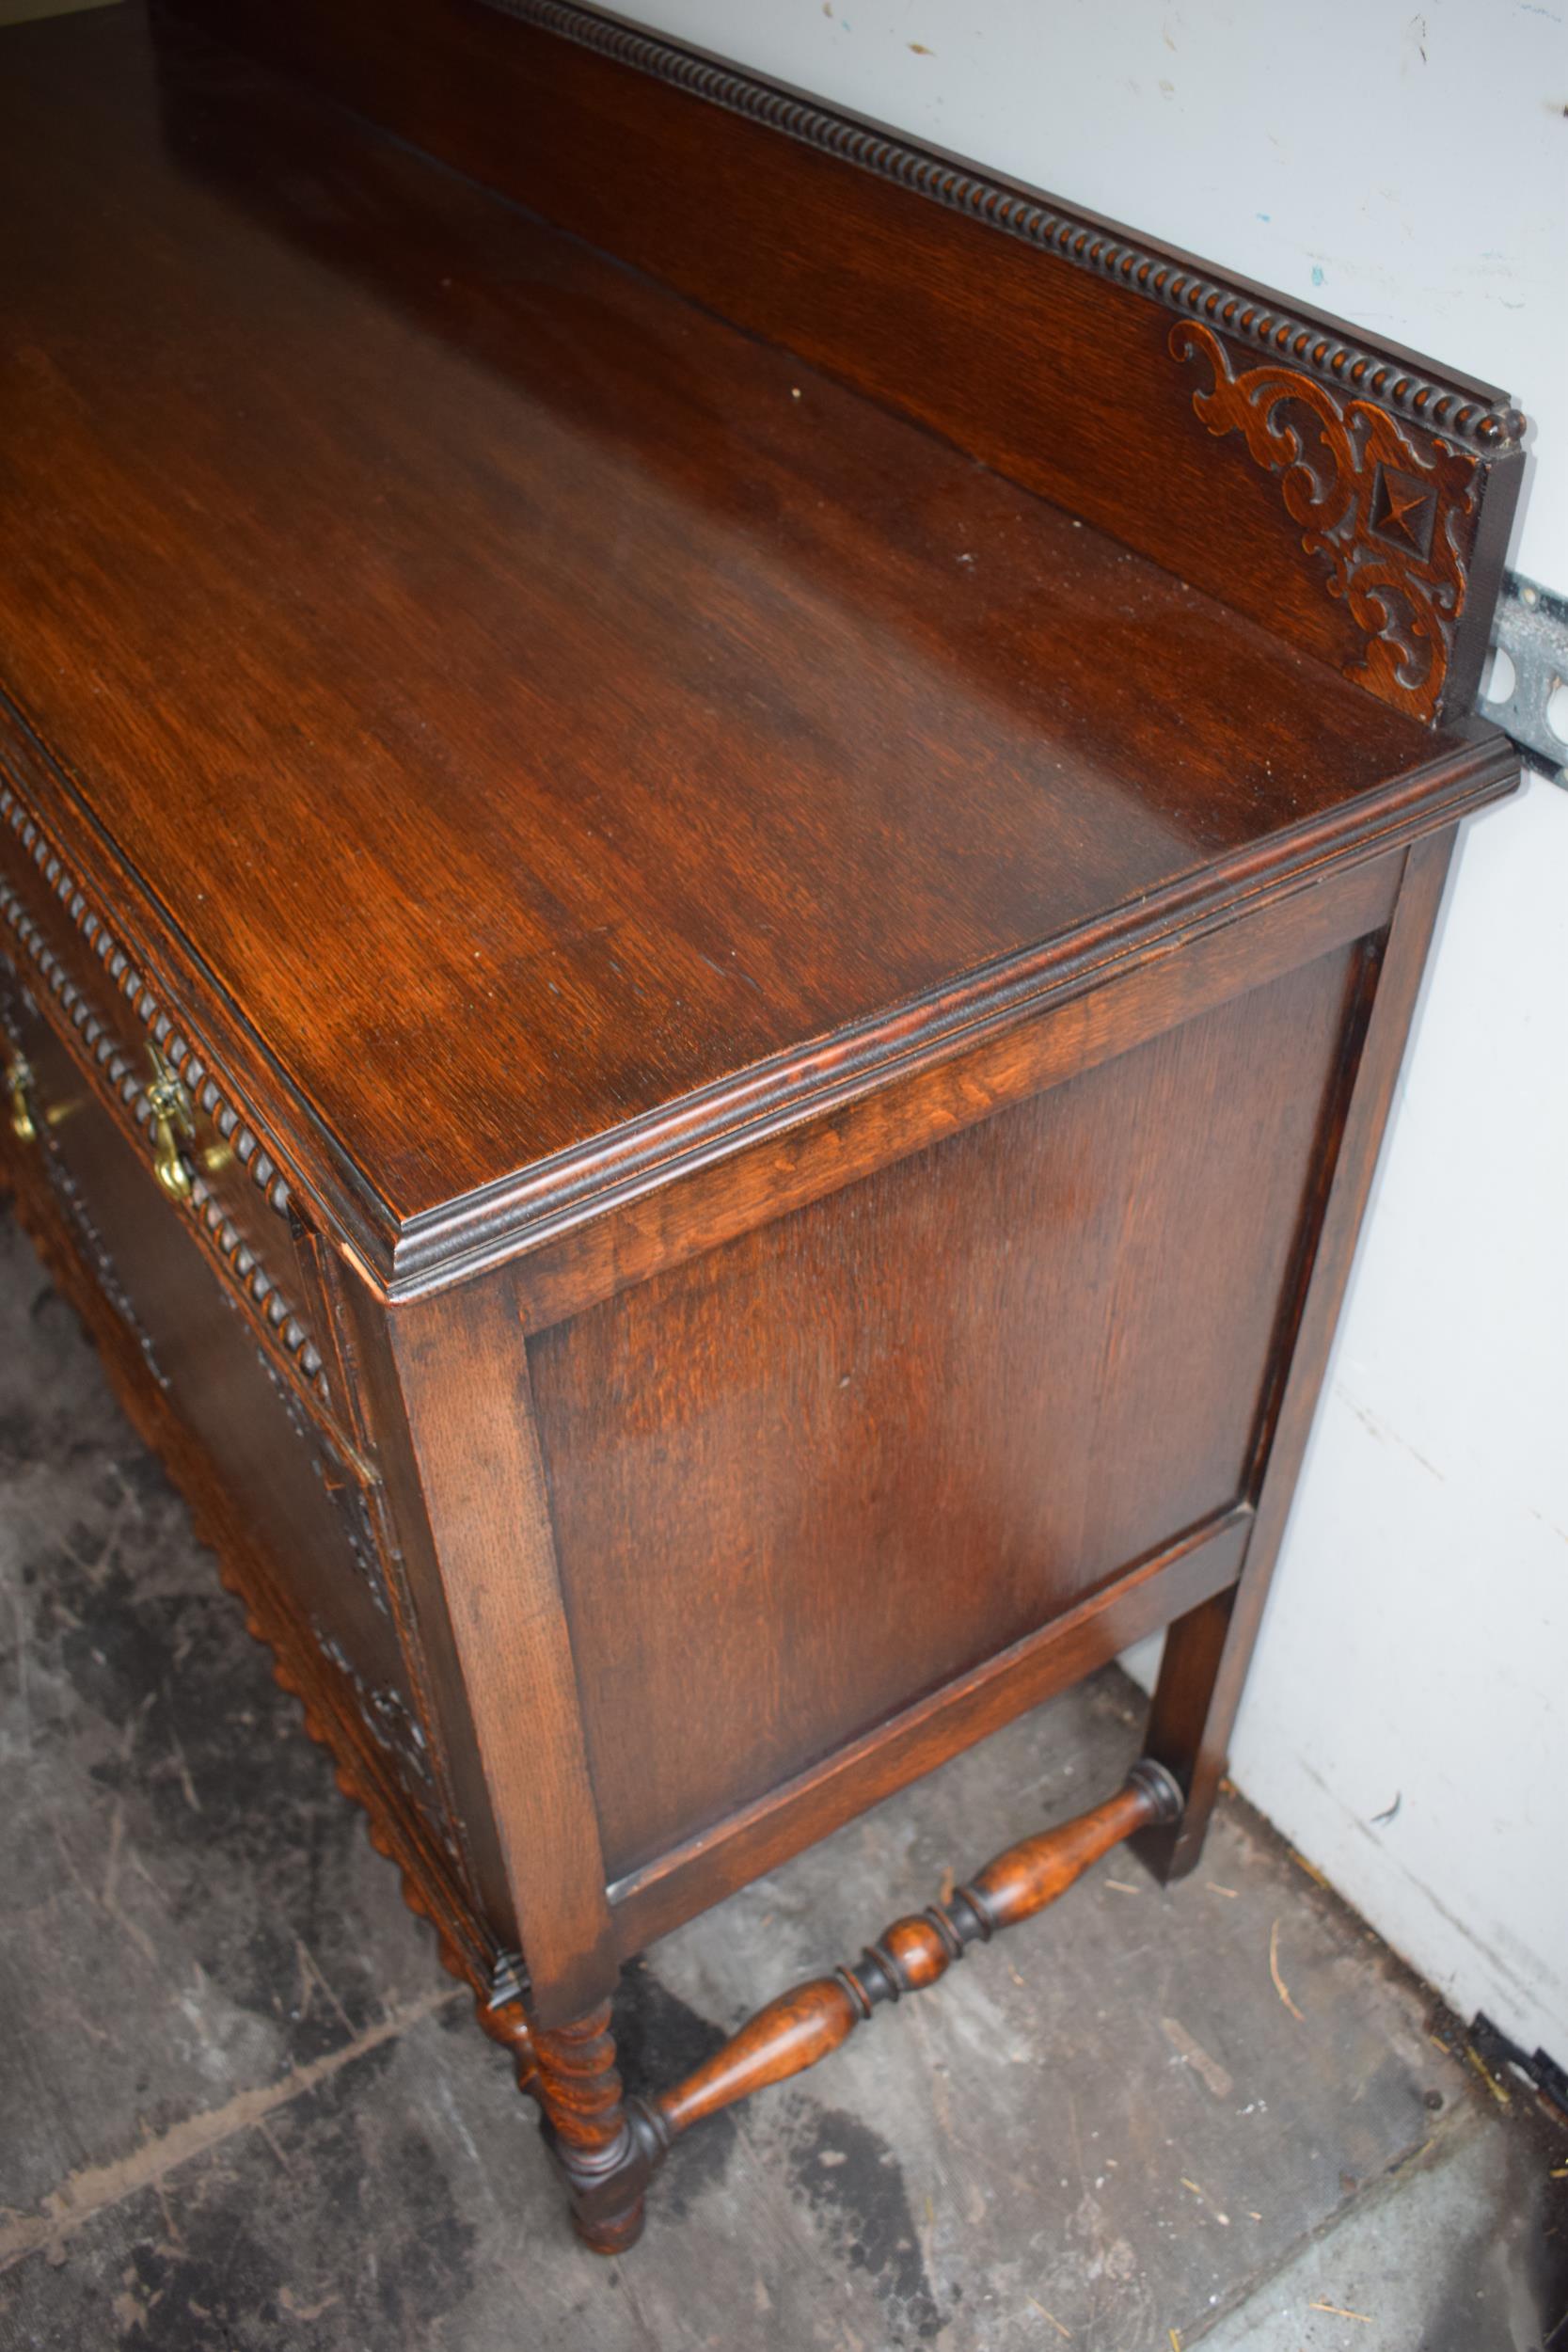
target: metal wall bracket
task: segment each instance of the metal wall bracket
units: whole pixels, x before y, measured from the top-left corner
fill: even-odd
[[[1555,711],[1548,712],[1553,694],[1559,688],[1568,694],[1568,598],[1513,573],[1506,573],[1492,632],[1492,645],[1507,656],[1514,673],[1511,691],[1505,700],[1490,700],[1484,691],[1477,697],[1479,712],[1500,727],[1526,753],[1529,765],[1545,771],[1559,786],[1568,787],[1568,737],[1552,721],[1564,716],[1560,698]]]

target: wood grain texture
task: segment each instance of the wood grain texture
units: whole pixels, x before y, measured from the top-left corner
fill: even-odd
[[[879,2006],[937,1984],[971,1945],[1026,1920],[1058,1899],[1092,1865],[1138,1830],[1179,1817],[1182,1799],[1164,1768],[1140,1758],[1117,1794],[1074,1820],[1015,1843],[938,1904],[893,1922],[854,1964],[794,1986],[754,2013],[710,2057],[681,2080],[622,2109],[606,2008],[585,2018],[564,2038],[567,2064],[556,2153],[566,2177],[580,2234],[598,2251],[618,2251],[640,2233],[647,2181],[679,2137],[738,2101],[797,2076],[838,2050]],[[539,2070],[549,2112],[552,2059],[546,2036],[539,2044]]]
[[[618,1880],[1051,1622],[1158,1548],[1243,1499],[1275,1343],[1279,1296],[1299,1246],[1312,1153],[1338,1055],[1354,950],[1341,949],[531,1340],[530,1357],[608,1869]],[[690,1641],[699,1625],[713,1677],[699,1727],[690,1721]]]
[[[1257,1516],[1241,1581],[1233,1592],[1212,1597],[1175,1623],[1168,1633],[1148,1733],[1148,1751],[1176,1772],[1187,1803],[1180,1826],[1146,1833],[1139,1851],[1163,1879],[1183,1876],[1198,1860],[1308,1436],[1401,1065],[1451,853],[1451,835],[1412,849],[1397,909],[1376,968],[1365,976],[1362,1014],[1346,1034],[1347,1063],[1324,1168],[1325,1196],[1313,1223],[1277,1361],[1277,1393],[1261,1433],[1256,1472]]]
[[[521,2086],[535,2088],[531,2023],[519,2005],[515,1920],[472,1869],[489,1818],[483,1789],[451,1779],[445,1746],[467,1726],[460,1707],[432,1713],[421,1638],[431,1626],[410,1610],[400,1535],[419,1532],[411,1515],[390,1522],[378,1474],[356,1449],[339,1458],[283,1388],[224,1300],[189,1220],[176,1216],[87,1088],[85,1073],[0,969],[0,1021],[10,1055],[24,1052],[35,1135],[7,1137],[15,1201],[52,1271],[92,1327],[121,1401],[185,1491],[228,1584],[243,1597],[252,1631],[272,1649],[277,1679],[302,1701],[308,1731],[331,1750],[343,1790],[367,1808],[376,1849],[398,1863],[408,1905],[433,1924],[445,1964],[471,1986],[481,2026],[512,2054]],[[340,1393],[365,1402],[358,1349]],[[342,1304],[323,1294],[323,1328]],[[356,1416],[367,1450],[373,1432]]]
[[[1158,1869],[1188,1867],[1201,1839],[1370,1176],[1456,822],[1513,781],[1502,738],[1441,717],[1474,650],[1518,464],[1517,420],[1459,386],[1259,315],[1224,287],[804,111],[555,0],[515,0],[526,24],[469,0],[181,0],[383,118],[383,130],[232,49],[125,9],[1,35],[0,1015],[18,1198],[356,1795],[544,2115],[580,2235],[603,2251],[632,2242],[648,2174],[673,2128],[823,2056],[878,1999],[918,1988],[1132,1831]],[[607,2006],[621,1958],[1163,1623],[1171,1625],[1146,1768],[1086,1820],[1010,1850],[948,1903],[755,2018],[725,2058],[641,2116],[624,2101]],[[413,151],[410,135],[531,203],[532,215]]]
[[[591,8],[553,0],[497,0],[507,24],[464,0],[403,0],[390,9],[359,0],[180,0],[182,13],[309,73],[373,118],[722,312],[931,425],[988,464],[1051,496],[1419,713],[1468,710],[1485,645],[1484,628],[1454,604],[1464,641],[1450,680],[1448,642],[1433,661],[1366,662],[1366,630],[1381,644],[1382,616],[1341,596],[1277,505],[1232,469],[1211,477],[1184,390],[1170,381],[1164,336],[1172,310],[1292,374],[1307,397],[1327,387],[1409,426],[1433,458],[1480,456],[1475,506],[1491,505],[1475,604],[1490,609],[1520,473],[1523,421],[1501,395],[1309,310],[1030,188]],[[1478,554],[1469,512],[1455,546],[1465,570]],[[1356,463],[1373,490],[1376,456],[1357,448]],[[1190,516],[1202,505],[1207,528],[1195,541]]]
[[[535,2035],[533,2045],[537,2071],[533,2085],[545,2112],[546,2141],[565,2185],[574,2224],[582,2242],[592,2250],[608,2256],[626,2249],[641,2234],[646,2163],[633,2136],[616,2067],[610,2002],[605,2001],[562,2027]]]
[[[616,1975],[596,1808],[583,1751],[576,1672],[559,1583],[549,1508],[542,1476],[522,1335],[503,1284],[493,1276],[456,1293],[401,1310],[389,1322],[389,1337],[421,1502],[439,1567],[440,1581],[530,1982],[530,2016],[538,2027],[566,2026],[611,1988]]]
[[[1209,385],[1194,393],[1194,408],[1210,432],[1222,437],[1238,431],[1250,458],[1279,478],[1283,505],[1302,532],[1302,551],[1323,563],[1328,592],[1342,602],[1366,640],[1362,660],[1346,674],[1382,699],[1424,720],[1468,702],[1450,701],[1449,674],[1464,626],[1485,478],[1473,454],[1441,436],[1413,430],[1374,405],[1277,361],[1238,366],[1232,350],[1205,325],[1188,320],[1170,330],[1170,346],[1177,358],[1197,358],[1209,370]]]
[[[610,1887],[619,1948],[627,1957],[1024,1712],[1117,1659],[1128,1646],[1233,1586],[1244,1553],[1252,1514],[1244,1507],[1130,1568],[1096,1595],[967,1675],[960,1676],[747,1806],[741,1806]]]
[[[217,1481],[245,1512],[271,1582],[284,1592],[323,1676],[341,1683],[342,1695],[438,1838],[447,1835],[447,1817],[434,1757],[409,1682],[397,1628],[389,1570],[360,1466],[337,1450],[277,1373],[205,1259],[192,1216],[173,1214],[153,1175],[92,1093],[58,1038],[0,973],[0,1016],[9,1051],[24,1057],[35,1136],[20,1152],[34,1194],[45,1196],[136,1353],[144,1375],[202,1450]]]
[[[1140,1758],[1117,1794],[1072,1820],[1010,1846],[939,1903],[890,1925],[854,1964],[779,1994],[687,2077],[638,2104],[632,2115],[632,2143],[620,2161],[626,2188],[640,2199],[647,2169],[695,2125],[744,2098],[791,2079],[833,2055],[877,2008],[938,1984],[973,1943],[984,1943],[1046,1909],[1130,1835],[1180,1816],[1180,1793],[1167,1771]]]
[[[204,1009],[217,1057],[337,1228],[384,1279],[511,1246],[541,1214],[726,1134],[781,1100],[798,1109],[849,1063],[867,1070],[1071,958],[1169,935],[1208,903],[1501,787],[1497,738],[1421,730],[1204,595],[896,416],[237,60],[168,59],[157,92],[140,18],[132,9],[12,31],[0,105],[0,217],[19,226],[8,270],[10,348],[0,448],[8,686],[50,821],[94,844],[151,965]]]
[[[399,1867],[406,1900],[435,1928],[444,1963],[472,1987],[488,2026],[508,2039],[522,2074],[532,2072],[526,2032],[518,2037],[518,2012],[489,2009],[499,1953],[430,1809],[415,1802],[388,1747],[373,1732],[354,1686],[325,1653],[312,1629],[312,1614],[323,1606],[335,1614],[340,1636],[347,1629],[331,1586],[321,1582],[337,1556],[316,1528],[293,1517],[287,1499],[259,1499],[235,1481],[233,1458],[214,1454],[182,1409],[177,1394],[151,1374],[141,1334],[104,1279],[103,1265],[40,1166],[38,1152],[0,1123],[0,1155],[12,1205],[56,1284],[77,1311],[96,1344],[117,1397],[141,1438],[160,1456],[189,1503],[198,1535],[213,1549],[223,1581],[243,1604],[250,1631],[271,1650],[277,1681],[301,1700],[306,1729],[332,1753],[341,1788],[369,1815],[372,1843]],[[179,1281],[158,1292],[164,1316],[180,1314]],[[270,1466],[268,1485],[287,1481],[287,1447]],[[179,1232],[161,1238],[160,1249],[180,1261]],[[198,1261],[194,1277],[198,1296],[211,1273]],[[119,1139],[111,1135],[107,1165],[112,1174]],[[131,1169],[132,1186],[151,1183],[142,1170]],[[204,1386],[213,1380],[210,1361],[200,1368]]]
[[[859,1964],[792,1989],[757,2012],[707,2062],[648,2104],[671,2140],[736,2100],[804,2071],[839,2047],[879,2003],[927,1988],[941,1979],[970,1945],[1028,1919],[1059,1899],[1092,1865],[1136,1832],[1180,1814],[1180,1797],[1169,1775],[1147,1766],[1135,1769],[1123,1789],[1082,1816],[1007,1848],[937,1906],[894,1922],[866,1950]]]
[[[69,1042],[134,1147],[152,1152],[151,1080],[160,1072],[176,1085],[182,1106],[180,1153],[188,1176],[192,1229],[211,1252],[232,1296],[244,1306],[277,1369],[295,1388],[308,1412],[340,1427],[347,1406],[326,1380],[319,1336],[311,1327],[300,1296],[299,1224],[288,1182],[202,1062],[186,1030],[150,987],[110,924],[15,789],[0,781],[0,941],[20,982],[54,1002]]]
[[[1403,852],[1377,855],[1317,883],[1249,905],[1211,925],[1199,920],[1158,953],[1074,974],[1035,1012],[1015,1005],[993,1023],[974,1018],[942,1056],[912,1050],[868,1082],[864,1073],[848,1076],[834,1089],[831,1108],[763,1130],[756,1140],[718,1157],[696,1156],[676,1184],[627,1187],[623,1205],[588,1215],[568,1211],[511,1267],[523,1320],[536,1333],[980,1121],[1071,1076],[1081,1075],[1245,993],[1385,927],[1402,870]]]

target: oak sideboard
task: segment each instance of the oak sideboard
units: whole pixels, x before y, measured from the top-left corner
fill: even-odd
[[[624,2249],[669,2145],[716,2108],[797,2072],[1048,1901],[1123,1838],[1165,1880],[1196,1860],[1289,1506],[1460,820],[1515,784],[1513,747],[1471,714],[1523,460],[1524,420],[1502,395],[1022,186],[567,0],[173,0],[30,24],[0,35],[0,1012],[14,1203],[387,1854],[532,2096],[585,2242]],[[1164,1656],[1140,1756],[1092,1810],[1011,1849],[842,1965],[777,1995],[694,2074],[633,2102],[616,2075],[611,1997],[626,1957],[1158,1629]],[[846,1933],[873,1927],[877,1890],[852,1886]]]

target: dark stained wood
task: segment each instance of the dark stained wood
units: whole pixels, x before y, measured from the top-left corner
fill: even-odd
[[[186,1223],[219,1271],[226,1294],[242,1306],[269,1361],[309,1416],[333,1430],[336,1442],[351,1451],[352,1401],[328,1377],[320,1326],[306,1305],[308,1240],[266,1152],[202,1067],[108,924],[87,910],[73,868],[37,828],[15,790],[0,779],[0,935],[27,986],[52,1001],[98,1081],[100,1099],[135,1149],[157,1162],[162,1155],[153,1084],[172,1090],[175,1112],[174,1153],[193,1214]]]
[[[389,1323],[390,1342],[424,1513],[437,1560],[458,1661],[532,1987],[529,2012],[537,2026],[562,2026],[612,1987],[616,1973],[596,1807],[584,1756],[578,1686],[562,1597],[520,1331],[500,1278],[493,1277],[404,1310]]]
[[[1111,1662],[1136,1641],[1234,1587],[1250,1529],[1251,1508],[1246,1506],[1128,1568],[1098,1593],[1023,1640],[834,1751],[803,1772],[682,1843],[610,1887],[620,1949],[629,1957],[691,1916],[1042,1701]]]
[[[698,2073],[658,2095],[655,2110],[674,2137],[735,2102],[810,2069],[840,2047],[868,2013],[847,1983],[836,1975],[811,1979],[778,1996],[752,2017]],[[947,1958],[935,1930],[928,1928],[921,1950]],[[886,1932],[891,1942],[915,1922],[900,1921]]]
[[[1135,1833],[1180,1817],[1180,1792],[1164,1768],[1142,1759],[1117,1793],[1085,1814],[1006,1849],[942,1902],[894,1922],[855,1963],[792,1988],[753,2014],[716,2053],[684,2079],[635,2106],[628,2127],[620,2127],[619,2086],[600,2039],[609,2011],[586,2021],[578,2032],[594,2053],[594,2092],[585,2098],[575,2078],[586,2067],[575,2063],[565,2110],[567,2149],[583,2137],[597,2169],[587,2177],[594,2200],[584,2237],[597,2251],[617,2251],[640,2233],[647,2177],[679,2137],[729,2106],[806,2071],[838,2049],[879,2005],[930,1987],[975,1943],[1022,1922],[1058,1899],[1093,1864]],[[547,2084],[548,2063],[543,2044],[539,2060]]]
[[[248,1110],[374,1263],[475,1245],[452,1206],[467,1197],[498,1248],[551,1203],[591,1195],[622,1167],[753,1117],[764,1088],[800,1104],[847,1055],[875,1063],[921,1026],[951,1027],[1043,948],[1170,933],[1193,889],[1299,864],[1313,837],[1446,787],[1497,788],[1497,740],[1423,731],[1209,598],[921,431],[249,68],[169,65],[161,128],[141,22],[131,8],[10,32],[0,104],[0,190],[13,368],[0,416],[0,596],[10,613],[5,685],[65,773],[40,760],[44,820],[93,837],[135,947],[200,1010],[214,1058],[245,1078]]]
[[[516,2002],[516,1968],[490,1923],[509,1921],[504,1897],[488,1901],[472,1878],[472,1850],[488,1817],[483,1791],[451,1793],[445,1736],[464,1723],[459,1708],[431,1705],[409,1618],[402,1539],[419,1532],[414,1513],[388,1526],[377,1471],[353,1509],[340,1502],[349,1466],[322,1449],[274,1375],[258,1388],[260,1355],[224,1302],[187,1224],[161,1215],[150,1169],[133,1163],[64,1042],[50,1033],[0,968],[0,1035],[13,1115],[0,1129],[9,1198],[53,1274],[91,1329],[117,1393],[144,1440],[159,1454],[191,1502],[198,1530],[245,1606],[250,1630],[272,1650],[276,1678],[301,1701],[306,1730],[332,1751],[341,1789],[368,1812],[372,1843],[400,1867],[405,1900],[435,1929],[445,1965],[472,1988],[480,2026],[513,2054],[520,2086],[535,2090],[531,2025]]]
[[[322,1584],[334,1555],[315,1533],[290,1523],[288,1506],[270,1492],[277,1470],[287,1472],[286,1448],[259,1490],[233,1479],[233,1459],[215,1458],[166,1386],[150,1370],[140,1316],[93,1220],[71,1215],[43,1164],[40,1135],[24,1138],[4,1120],[0,1136],[10,1201],[54,1279],[84,1318],[117,1395],[142,1439],[161,1456],[190,1503],[198,1534],[215,1554],[223,1580],[242,1601],[250,1631],[270,1648],[278,1682],[301,1699],[306,1731],[330,1748],[342,1791],[368,1811],[373,1843],[399,1867],[410,1905],[433,1922],[446,1964],[488,2000],[496,1958],[443,1837],[427,1806],[409,1804],[407,1785],[385,1743],[375,1736],[352,1682],[328,1661],[301,1610],[303,1571],[311,1569],[311,1598],[341,1613],[342,1585]],[[210,1302],[200,1303],[211,1274],[198,1263],[188,1276],[198,1331],[170,1333],[172,1359],[216,1331]],[[41,1067],[44,1059],[13,998],[3,1014],[8,1052],[24,1041]],[[194,1245],[178,1231],[166,1232],[161,1245],[176,1268]],[[165,1316],[180,1317],[181,1292],[177,1276],[168,1294],[157,1283]],[[127,1209],[134,1215],[137,1188],[152,1189],[150,1174],[132,1168]],[[109,1133],[110,1150],[100,1167],[113,1184],[119,1140],[99,1121],[98,1138]],[[48,1130],[50,1104],[33,1073],[39,1131]],[[93,1107],[68,1085],[57,1098],[73,1102],[73,1120]],[[211,1353],[198,1381],[181,1385],[185,1396],[213,1377]],[[269,1541],[269,1529],[278,1529],[290,1547],[285,1554]],[[93,1205],[103,1206],[101,1184],[93,1185]]]
[[[1060,1897],[1087,1868],[1129,1836],[1180,1812],[1180,1802],[1169,1777],[1134,1774],[1121,1791],[1083,1816],[1006,1850],[948,1899],[926,1913],[898,1919],[868,1948],[860,1963],[781,1995],[755,2015],[696,2072],[649,2103],[671,2139],[755,2090],[790,2078],[837,2049],[877,2004],[935,1984],[971,1944],[1031,1917]]]
[[[1333,1173],[1305,1256],[1290,1329],[1277,1356],[1279,1396],[1260,1438],[1254,1478],[1258,1511],[1241,1579],[1232,1594],[1212,1597],[1171,1626],[1147,1736],[1149,1753],[1168,1765],[1181,1784],[1187,1805],[1178,1827],[1146,1832],[1139,1850],[1163,1880],[1178,1878],[1195,1867],[1226,1761],[1226,1753],[1304,1454],[1436,918],[1451,852],[1451,835],[1443,835],[1411,850],[1398,906],[1376,970],[1366,973],[1362,1015],[1347,1032],[1347,1066],[1327,1165]]]
[[[1032,1911],[1122,1836],[1174,1875],[1199,1848],[1364,1204],[1456,824],[1513,783],[1510,749],[1461,708],[1517,470],[1519,421],[1471,389],[1089,233],[864,139],[711,71],[555,0],[516,0],[527,24],[465,0],[181,1],[531,202],[532,216],[239,52],[126,8],[0,33],[0,1145],[24,1215],[341,1773],[530,2092],[585,2241],[619,2250],[672,2131],[832,2047],[873,2001],[931,1981],[966,1941]],[[606,2005],[623,1957],[1160,1626],[1171,1628],[1143,1767],[1109,1806],[1012,1852],[858,1966],[765,2010],[717,2065],[640,2111],[623,2100]],[[1391,556],[1387,484],[1409,460],[1431,545]]]
[[[138,1163],[55,1032],[13,994],[1,1009],[8,1052],[24,1058],[35,1136],[19,1153],[132,1344],[143,1375],[192,1434],[226,1494],[244,1497],[252,1541],[329,1680],[333,1678],[398,1777],[405,1798],[439,1825],[444,1817],[434,1763],[404,1667],[385,1561],[359,1471],[297,1404],[212,1273],[195,1238],[196,1216],[172,1216],[148,1162]]]
[[[648,1282],[530,1342],[530,1358],[607,1868],[618,1880],[1046,1626],[1148,1554],[1243,1500],[1287,1279],[1301,1242],[1305,1190],[1338,1057],[1355,951],[1341,949]],[[690,1732],[690,1628],[699,1623],[718,1669],[699,1737]]]
[[[488,1994],[513,1997],[522,1990],[516,1899],[485,1770],[418,1459],[411,1441],[399,1373],[383,1302],[343,1262],[328,1252],[323,1263],[330,1313],[353,1384],[366,1446],[375,1461],[397,1547],[404,1605],[402,1627],[411,1677],[420,1692],[427,1723],[436,1727],[451,1802],[451,1832],[462,1851],[474,1902],[473,1944],[487,1954],[482,1979]]]
[[[1070,509],[1422,716],[1465,714],[1475,693],[1520,473],[1523,421],[1498,391],[1351,332],[1336,321],[1024,186],[606,15],[552,0],[178,0],[178,13],[309,75],[375,120],[936,430],[989,465]],[[1194,396],[1214,386],[1177,366],[1196,328],[1274,443],[1216,473],[1194,426]],[[1386,499],[1387,469],[1419,501],[1409,535]],[[1269,478],[1299,464],[1293,426],[1311,452],[1291,488]]]
[[[643,2215],[641,2192],[648,2169],[631,2131],[617,2069],[608,2000],[569,2024],[535,2037],[536,2088],[544,2110],[546,2141],[567,2190],[574,2224],[584,2245],[606,2256],[623,2251],[641,2235]]]
[[[1296,888],[1214,927],[1196,921],[1161,953],[1124,967],[1117,961],[1062,979],[1037,1014],[1017,1004],[1009,1020],[968,1023],[961,1046],[936,1057],[911,1050],[870,1088],[853,1073],[834,1089],[832,1108],[762,1133],[760,1139],[722,1157],[698,1160],[677,1187],[630,1188],[630,1199],[590,1218],[564,1216],[556,1232],[512,1263],[520,1312],[530,1331],[539,1331],[932,1144],[1073,1075],[1080,1075],[1255,988],[1385,927],[1404,864],[1402,851],[1355,866],[1305,892]]]

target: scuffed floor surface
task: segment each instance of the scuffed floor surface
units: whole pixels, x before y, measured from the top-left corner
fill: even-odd
[[[578,2251],[502,2057],[484,2042],[241,1624],[173,1493],[120,1420],[76,1324],[8,1222],[0,1225],[0,2348],[157,2346],[167,2352],[662,2352],[948,2347],[948,2352],[1535,2352],[1568,2304],[1557,2152],[1430,2037],[1423,1991],[1238,1807],[1224,1810],[1197,1876],[1164,1895],[1122,1854],[1052,1912],[875,2022],[829,2065],[694,2134],[666,2169],[642,2246],[608,2265]],[[658,1947],[627,1979],[620,2019],[628,2077],[669,2078],[774,1989],[832,1963],[1006,1842],[1113,1788],[1137,1742],[1132,1690],[1115,1672],[1032,1717]]]

